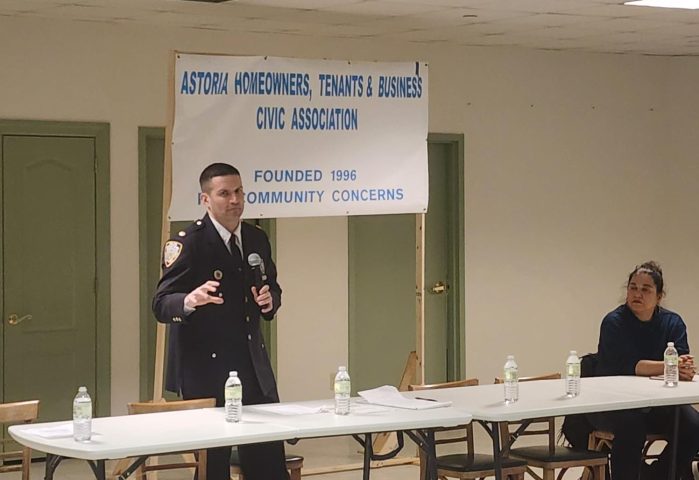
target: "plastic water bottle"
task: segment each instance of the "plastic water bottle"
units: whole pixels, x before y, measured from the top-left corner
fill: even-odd
[[[570,398],[577,397],[580,393],[580,388],[581,366],[579,358],[576,351],[570,351],[569,355],[566,361],[566,377],[565,381],[566,389],[566,396]]]
[[[237,423],[240,422],[242,414],[242,383],[238,376],[237,371],[229,371],[229,377],[224,385],[225,407],[225,417],[227,422]]]
[[[666,387],[677,387],[679,380],[679,372],[678,368],[679,360],[678,352],[674,346],[674,342],[668,342],[667,347],[664,353],[664,382]]]
[[[92,406],[92,402],[85,386],[80,386],[73,402],[73,436],[75,441],[82,442],[89,442],[91,438]]]
[[[335,408],[335,413],[339,415],[347,415],[350,411],[350,404],[351,382],[350,377],[345,366],[340,366],[334,380]]]
[[[510,404],[515,403],[518,399],[518,366],[513,355],[508,355],[504,368],[504,382],[505,404]]]

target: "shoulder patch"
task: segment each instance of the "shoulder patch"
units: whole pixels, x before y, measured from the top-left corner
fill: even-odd
[[[170,267],[177,259],[181,253],[183,248],[183,244],[178,241],[172,241],[172,240],[165,243],[163,254],[163,259],[165,267]]]

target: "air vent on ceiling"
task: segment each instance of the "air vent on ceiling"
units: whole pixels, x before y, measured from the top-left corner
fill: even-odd
[[[206,3],[222,3],[230,1],[231,0],[182,0],[184,1],[188,1]]]

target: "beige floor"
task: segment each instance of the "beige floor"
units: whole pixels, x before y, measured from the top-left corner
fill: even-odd
[[[302,455],[305,459],[304,468],[312,470],[324,467],[331,467],[340,465],[361,464],[362,456],[359,450],[359,445],[350,438],[321,439],[305,440],[293,446],[287,446],[287,451]],[[66,460],[59,466],[54,477],[57,480],[90,480],[94,478],[91,471],[85,462],[73,460]],[[418,466],[407,465],[373,469],[371,475],[371,480],[418,480]],[[358,480],[362,478],[361,470],[315,475],[303,477],[313,480]],[[184,471],[159,473],[158,480],[190,480],[192,475]],[[484,433],[478,433],[476,442],[477,450],[487,454],[490,447],[490,441]],[[44,471],[44,463],[35,463],[32,467],[32,479],[37,480],[43,479]],[[414,445],[406,438],[406,447],[402,453],[403,458],[407,458],[416,451]],[[18,473],[0,474],[0,480],[20,480],[22,476]],[[571,470],[565,476],[565,480],[571,480],[579,478],[580,474],[579,470]]]

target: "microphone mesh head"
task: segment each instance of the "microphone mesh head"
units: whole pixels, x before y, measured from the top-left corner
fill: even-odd
[[[262,262],[262,260],[259,254],[257,253],[251,253],[248,257],[248,264],[252,267],[260,266]]]

